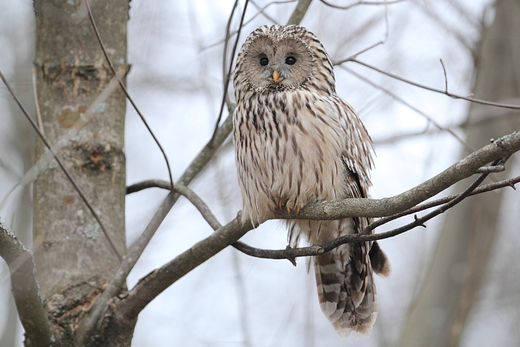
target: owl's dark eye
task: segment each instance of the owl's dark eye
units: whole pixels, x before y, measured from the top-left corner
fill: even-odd
[[[294,65],[296,62],[296,58],[292,56],[289,56],[285,59],[285,63],[288,65]]]
[[[266,57],[262,57],[261,59],[260,57],[260,65],[264,66],[268,65],[269,61],[270,60]]]

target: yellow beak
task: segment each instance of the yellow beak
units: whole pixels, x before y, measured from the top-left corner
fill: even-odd
[[[278,80],[280,75],[279,74],[277,70],[274,70],[272,75],[274,83],[275,81],[275,84]]]

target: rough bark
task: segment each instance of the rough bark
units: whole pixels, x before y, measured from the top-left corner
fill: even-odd
[[[83,1],[34,0],[36,18],[36,52],[35,63],[44,133],[51,144],[59,144],[59,156],[98,216],[120,255],[125,254],[125,179],[124,132],[125,100],[123,93],[117,90],[99,106],[91,120],[71,136],[76,122],[108,84],[113,75],[106,61],[89,20],[87,8]],[[119,260],[101,227],[55,161],[54,159],[40,173],[34,184],[34,256],[40,290],[53,323],[58,345],[75,345],[75,327],[91,303],[118,268]],[[91,1],[91,8],[109,55],[116,67],[126,67],[127,26],[129,5],[127,0]],[[36,142],[36,161],[47,150],[41,141]]]
[[[399,346],[455,346],[459,344],[466,320],[482,286],[493,245],[499,231],[499,213],[502,202],[503,190],[471,198],[448,212],[445,223],[434,252],[433,259],[421,290],[408,315]],[[499,102],[518,103],[520,96],[520,48],[516,34],[520,31],[520,0],[506,0],[496,2],[496,14],[494,23],[483,32],[476,63],[477,72],[474,93],[476,98]],[[474,148],[478,148],[490,140],[520,129],[520,115],[518,111],[508,110],[473,104],[470,108],[467,121],[467,142]],[[491,179],[496,181],[508,177],[508,169],[504,173],[490,175]],[[456,191],[463,189],[465,181],[454,186]]]

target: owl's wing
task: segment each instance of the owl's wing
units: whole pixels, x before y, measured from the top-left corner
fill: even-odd
[[[369,171],[373,165],[373,146],[371,138],[362,122],[357,114],[351,106],[339,97],[335,95],[331,98],[333,103],[337,105],[337,109],[340,116],[340,120],[345,132],[346,136],[344,151],[342,159],[345,167],[345,177],[348,187],[347,197],[358,198],[368,198],[368,189],[371,184],[369,175]],[[368,243],[368,250],[372,269],[379,275],[386,278],[390,272],[390,265],[386,255],[381,249],[376,241]],[[357,232],[361,232],[372,221],[368,218],[353,218]]]
[[[364,242],[355,244],[345,244],[315,259],[315,269],[320,305],[324,313],[328,317],[338,334],[342,337],[348,336],[352,331],[363,334],[370,334],[377,315],[377,299],[376,290],[373,278],[373,270],[384,276],[388,275],[390,267],[385,254],[381,250],[376,242]],[[345,133],[345,143],[342,160],[344,165],[344,178],[347,184],[344,198],[366,198],[370,182],[368,174],[372,164],[371,151],[371,140],[359,118],[350,106],[338,97],[334,97],[331,101],[333,105],[331,109]],[[347,218],[339,221],[334,231],[336,237],[343,235],[361,232],[370,222],[368,218]]]

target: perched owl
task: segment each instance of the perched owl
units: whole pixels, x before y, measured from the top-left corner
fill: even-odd
[[[235,93],[237,104],[234,114],[234,136],[237,170],[243,205],[243,218],[248,218],[256,225],[282,211],[298,212],[308,203],[354,197],[366,197],[370,185],[369,172],[372,165],[372,144],[371,139],[355,111],[336,94],[333,66],[324,48],[315,35],[301,26],[261,26],[248,36],[238,56],[234,79]],[[346,244],[313,259],[320,308],[342,338],[353,332],[370,335],[377,313],[377,300],[373,271],[385,277],[390,273],[390,266],[385,255],[376,242],[364,242],[359,244]],[[367,218],[348,218],[331,221],[288,220],[290,246],[296,246],[301,238],[313,245],[323,244],[342,235],[358,233],[370,222]]]

